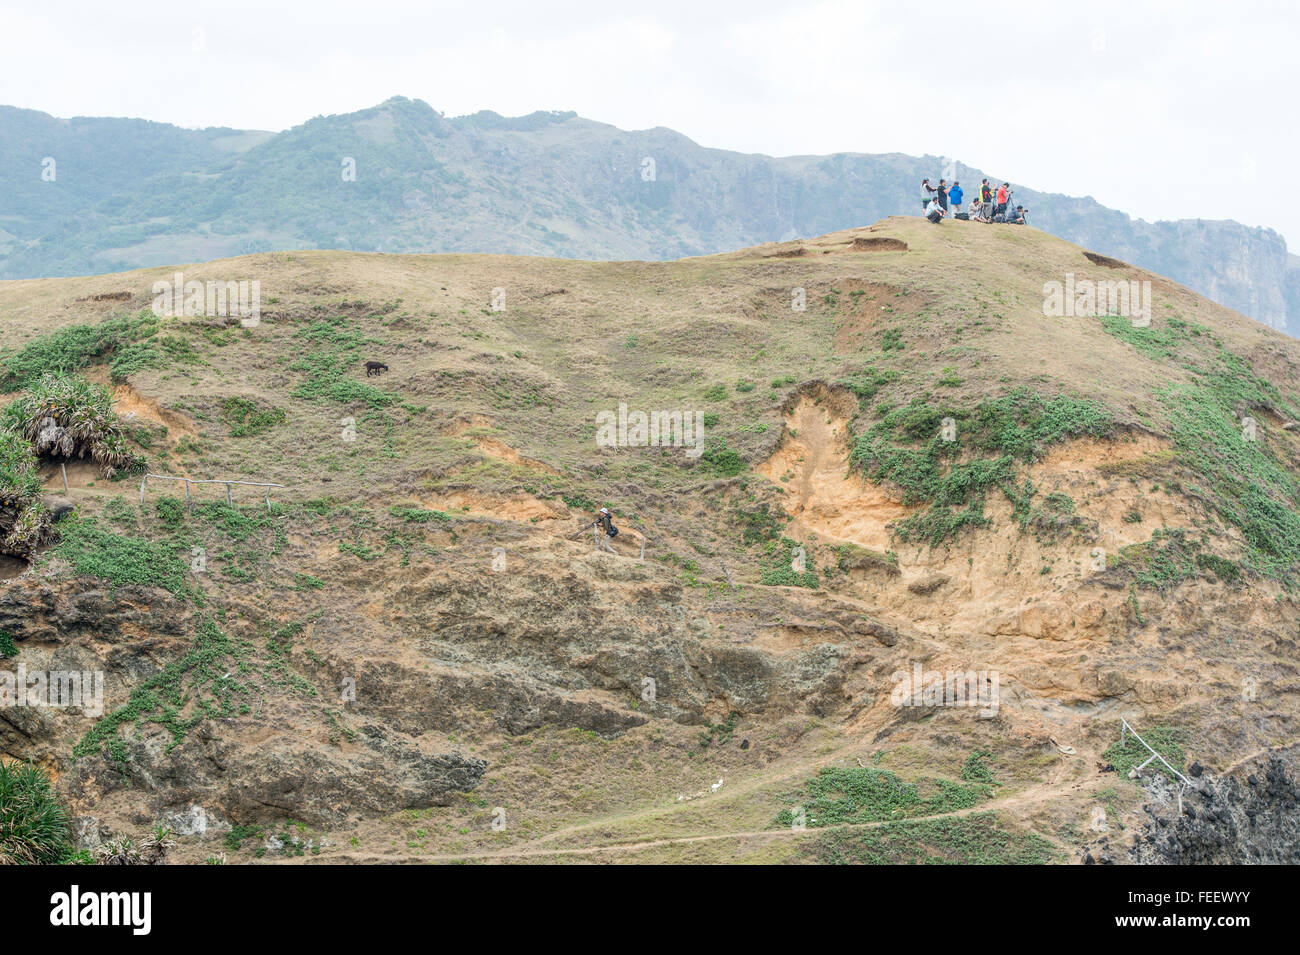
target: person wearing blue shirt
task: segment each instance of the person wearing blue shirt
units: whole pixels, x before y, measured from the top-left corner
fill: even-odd
[[[959,183],[955,180],[948,194],[949,202],[951,210],[954,215],[961,212],[961,207],[964,195],[963,191],[960,187]]]

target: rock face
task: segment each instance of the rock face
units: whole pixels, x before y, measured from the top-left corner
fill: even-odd
[[[1206,776],[1192,776],[1193,787],[1184,794],[1182,815],[1177,812],[1176,786],[1162,776],[1152,783],[1158,801],[1145,807],[1149,818],[1129,853],[1129,861],[1142,864],[1295,864],[1300,861],[1300,808],[1296,786],[1280,759],[1273,757],[1263,764],[1214,783]]]
[[[85,709],[20,706],[0,710],[0,753],[39,761],[58,773],[60,789],[76,813],[96,813],[105,800],[146,810],[152,819],[187,819],[193,807],[232,824],[271,823],[286,817],[329,826],[360,814],[439,806],[477,787],[490,763],[439,741],[457,733],[522,735],[546,727],[575,728],[610,739],[655,719],[700,726],[721,713],[826,715],[847,705],[847,675],[899,640],[896,628],[834,606],[802,624],[780,593],[756,609],[749,626],[725,640],[686,598],[681,583],[655,578],[652,567],[589,556],[549,560],[539,554],[527,572],[486,576],[459,564],[404,586],[389,601],[386,617],[358,631],[348,607],[358,594],[336,594],[339,612],[314,624],[311,651],[293,655],[283,673],[302,693],[278,689],[254,712],[195,722],[151,718],[127,725],[112,745],[73,757],[74,748],[96,721]],[[185,657],[203,613],[163,593],[143,588],[97,589],[84,578],[25,577],[0,589],[0,629],[13,635],[27,670],[104,672],[104,714],[128,705],[134,691]],[[751,644],[768,618],[784,618],[808,646],[774,651]],[[346,738],[331,729],[331,705],[316,703],[348,680],[355,686]],[[226,657],[209,678],[253,681],[264,660],[243,669]],[[186,678],[186,697],[204,695],[194,678]],[[226,622],[226,632],[243,642],[238,625]]]
[[[629,132],[562,112],[507,119],[489,111],[449,120],[422,102],[398,97],[365,111],[314,119],[277,135],[210,129],[196,132],[139,120],[101,119],[76,128],[40,112],[0,107],[0,153],[10,140],[55,155],[86,151],[117,158],[108,169],[88,168],[84,174],[89,197],[66,209],[37,182],[16,184],[14,208],[30,210],[7,228],[25,242],[0,240],[0,279],[63,275],[164,264],[176,244],[198,239],[200,224],[175,215],[161,233],[151,223],[148,241],[123,248],[122,228],[142,224],[120,220],[121,195],[133,196],[135,208],[150,208],[146,196],[201,193],[212,216],[239,226],[201,236],[214,258],[300,246],[392,252],[487,252],[603,259],[674,259],[857,227],[894,214],[915,214],[915,184],[940,172],[942,159],[898,154],[774,158],[705,148],[666,128]],[[1037,191],[1015,184],[1015,198],[1031,209],[1031,223],[1072,241],[1176,280],[1269,326],[1300,335],[1300,318],[1284,240],[1273,231],[1204,220],[1145,223],[1087,199]],[[361,212],[356,203],[312,188],[296,196],[277,171],[292,159],[360,135],[373,166],[400,171],[371,185],[378,205]],[[236,155],[209,145],[221,136],[257,149]],[[987,173],[958,163],[955,178],[976,185]],[[499,192],[502,179],[519,186],[510,197]],[[130,157],[121,155],[122,140],[132,143]],[[39,241],[57,231],[58,242]]]

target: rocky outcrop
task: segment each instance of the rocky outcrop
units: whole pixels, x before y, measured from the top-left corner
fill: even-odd
[[[1181,815],[1177,808],[1177,785],[1163,776],[1155,777],[1149,787],[1156,799],[1143,808],[1149,818],[1129,852],[1129,861],[1141,864],[1297,864],[1300,860],[1300,794],[1286,766],[1275,756],[1267,761],[1215,782],[1196,765],[1189,771],[1193,786],[1184,794]]]

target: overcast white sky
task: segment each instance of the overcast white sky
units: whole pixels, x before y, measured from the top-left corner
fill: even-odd
[[[664,0],[551,3],[535,0],[450,3],[389,0],[54,2],[0,0],[0,102],[55,114],[139,117],[194,127],[217,125],[280,131],[317,115],[365,109],[395,94],[422,99],[451,117],[487,108],[509,116],[556,108],[629,129],[668,126],[707,146],[779,155],[856,151],[943,155],[1037,189],[1089,196],[1140,218],[1229,218],[1279,231],[1300,251],[1285,157],[1300,152],[1293,98],[1300,86],[1300,3],[1290,2],[970,2],[873,3],[866,0]]]

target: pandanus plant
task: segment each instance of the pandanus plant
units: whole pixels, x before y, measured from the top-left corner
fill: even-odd
[[[120,470],[131,470],[143,463],[129,448],[118,417],[113,410],[111,397],[106,389],[77,377],[46,373],[5,411],[5,425],[29,441],[36,454],[69,459],[89,457],[102,467],[106,477],[112,477]]]
[[[42,501],[41,492],[42,486],[37,470],[37,462],[30,445],[22,436],[9,431],[0,431],[0,552],[26,558],[47,536],[51,522],[49,512]]]

